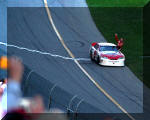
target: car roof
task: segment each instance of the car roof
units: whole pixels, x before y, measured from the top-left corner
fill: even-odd
[[[98,45],[103,46],[116,46],[116,45],[112,43],[108,43],[104,42],[106,43],[98,43]]]

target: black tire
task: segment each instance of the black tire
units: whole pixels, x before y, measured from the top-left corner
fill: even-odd
[[[92,52],[90,50],[90,55],[91,61],[95,61],[94,60],[92,57]]]
[[[96,60],[96,63],[99,64],[100,62],[99,55]]]

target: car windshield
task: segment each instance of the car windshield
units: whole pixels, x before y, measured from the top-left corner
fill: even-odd
[[[116,51],[117,53],[118,50],[116,46],[100,46],[100,51]]]

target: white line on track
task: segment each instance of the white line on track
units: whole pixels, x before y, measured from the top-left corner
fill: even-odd
[[[42,54],[43,55],[48,55],[53,57],[57,57],[68,60],[72,60],[83,61],[90,61],[90,59],[88,58],[72,58],[59,55],[50,53],[49,52],[45,52],[31,49],[23,47],[21,47],[14,45],[9,44],[2,42],[0,42],[0,45],[3,45],[7,47],[13,47],[21,50],[25,50],[29,52]]]
[[[74,59],[74,63],[75,62],[77,65],[82,71],[92,82],[104,95],[111,101],[124,113],[132,120],[135,120],[122,106],[110,95],[97,83],[90,75],[80,64],[76,59],[73,58],[75,58],[75,57],[68,47],[66,45],[62,37],[61,36],[61,35],[56,27],[52,18],[51,12],[49,8],[48,9],[48,5],[47,0],[42,1],[44,2],[45,7],[48,17],[49,20],[55,32],[61,43],[70,56]]]

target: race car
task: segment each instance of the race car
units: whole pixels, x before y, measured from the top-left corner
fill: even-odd
[[[124,66],[125,58],[124,54],[120,52],[122,51],[118,50],[116,45],[112,43],[97,43],[95,42],[91,44],[90,51],[89,50],[90,54],[90,57],[92,61],[96,61],[96,63],[104,66]]]

